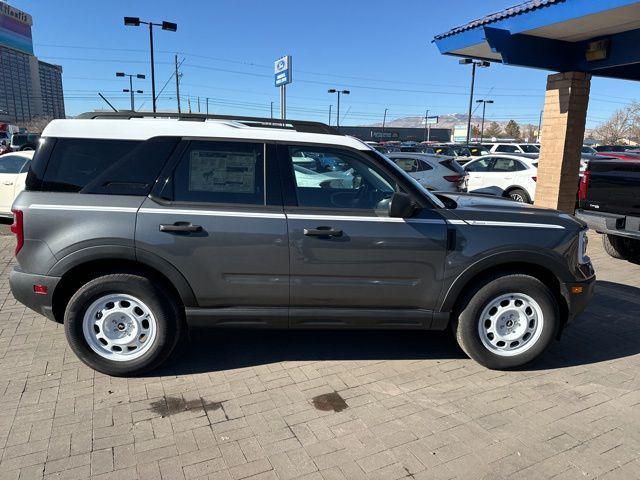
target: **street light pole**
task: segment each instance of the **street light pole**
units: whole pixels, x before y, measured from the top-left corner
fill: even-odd
[[[474,89],[476,66],[485,68],[489,67],[490,63],[486,61],[477,61],[470,58],[464,58],[458,62],[463,65],[472,64],[472,72],[470,92],[469,103],[468,115],[467,130],[466,141],[467,147],[470,143],[471,123],[472,109],[473,103]]]
[[[341,94],[345,94],[346,95],[350,94],[350,90],[342,90],[330,89],[329,88],[328,93],[337,93],[337,105],[336,126],[339,130],[340,123],[339,125],[340,119],[340,98]]]
[[[141,90],[134,91],[133,86],[132,79],[134,76],[139,79],[144,79],[146,78],[144,74],[127,74],[123,72],[116,72],[116,77],[129,77],[129,89],[123,89],[123,92],[130,92],[131,111],[135,111],[135,106],[134,93],[143,93],[143,91]]]
[[[482,118],[481,126],[480,139],[480,143],[482,143],[483,139],[484,128],[485,120],[485,115],[486,105],[487,103],[491,104],[495,102],[493,100],[489,100],[481,99],[482,100],[477,100],[476,104],[477,103],[482,103],[483,105]]]
[[[162,23],[157,23],[142,21],[137,17],[124,17],[124,22],[125,26],[140,26],[140,24],[145,24],[149,26],[150,56],[151,70],[152,104],[153,112],[157,112],[156,100],[155,79],[154,56],[153,31],[153,26],[159,26],[164,30],[175,32],[177,29],[177,24],[172,22],[163,21]]]

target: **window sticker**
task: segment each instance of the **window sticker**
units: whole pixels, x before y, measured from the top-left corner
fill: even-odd
[[[190,153],[189,186],[189,191],[202,191],[222,193],[254,193],[256,172],[257,154],[248,152],[234,152],[195,150]]]

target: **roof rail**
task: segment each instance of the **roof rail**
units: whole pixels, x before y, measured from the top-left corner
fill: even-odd
[[[119,112],[86,112],[79,115],[75,118],[82,119],[123,119],[146,118],[171,118],[183,121],[204,121],[208,119],[223,120],[229,120],[251,126],[263,128],[272,128],[296,130],[297,132],[339,135],[339,133],[335,128],[320,122],[287,119],[283,120],[274,118],[253,117],[245,116],[221,115],[194,113],[160,112],[153,113],[147,112],[117,111]]]

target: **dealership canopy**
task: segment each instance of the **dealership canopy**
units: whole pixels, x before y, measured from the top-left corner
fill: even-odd
[[[526,2],[470,22],[435,37],[434,41],[441,53],[451,55],[481,59],[506,64],[545,69],[562,72],[583,72],[598,76],[635,80],[640,78],[640,2],[628,0],[536,0]]]

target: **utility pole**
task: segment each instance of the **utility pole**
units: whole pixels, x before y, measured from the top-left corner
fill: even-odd
[[[385,108],[383,117],[382,132],[382,139],[384,139],[385,128],[386,124],[386,119],[388,108]]]
[[[538,129],[537,142],[540,143],[541,135],[541,129],[542,121],[543,111],[540,111]]]
[[[206,97],[206,113],[208,116],[209,112],[209,97]]]
[[[181,113],[180,92],[179,82],[180,76],[179,72],[178,57],[176,53],[174,57],[175,67],[176,92],[177,106],[178,113]]]
[[[270,118],[273,119],[273,109],[274,103],[272,100],[270,103]]]
[[[192,113],[191,104],[190,97],[188,97],[188,113]]]
[[[329,108],[329,115],[328,124],[330,127],[331,123],[332,110],[332,106],[330,103]]]

